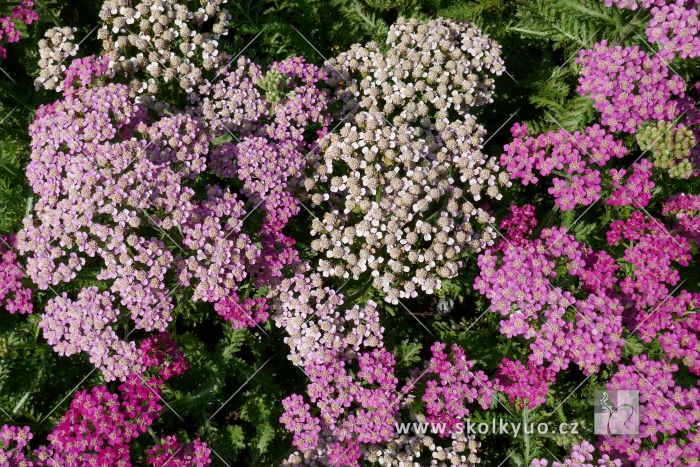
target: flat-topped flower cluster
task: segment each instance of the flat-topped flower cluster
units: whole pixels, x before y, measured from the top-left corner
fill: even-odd
[[[368,275],[374,287],[384,293],[389,302],[416,297],[420,292],[432,294],[440,289],[442,279],[455,277],[465,254],[479,250],[493,243],[495,233],[490,225],[495,219],[478,203],[483,199],[501,199],[500,189],[508,184],[508,178],[495,161],[480,150],[486,134],[469,110],[491,102],[495,77],[504,71],[498,44],[471,25],[438,20],[422,24],[415,20],[400,20],[390,28],[384,50],[377,44],[357,45],[330,61],[333,74],[330,81],[343,107],[339,130],[321,141],[321,155],[305,184],[312,203],[322,209],[312,225],[312,249],[320,253],[319,270],[324,276],[358,279]]]
[[[79,391],[43,445],[35,447],[29,427],[0,427],[0,465],[130,465],[129,443],[150,429],[161,413],[164,384],[187,371],[185,356],[169,335],[182,301],[196,302],[235,329],[276,327],[283,333],[290,363],[308,379],[304,389],[283,398],[280,419],[295,449],[282,465],[477,465],[481,442],[458,429],[461,422],[499,404],[527,414],[548,403],[551,389],[568,370],[611,375],[607,389],[639,389],[643,414],[639,435],[572,443],[570,459],[553,465],[651,465],[673,458],[672,465],[692,464],[698,457],[699,392],[681,380],[700,376],[699,294],[682,280],[700,245],[700,195],[691,191],[698,172],[698,106],[686,93],[686,84],[669,66],[668,59],[698,56],[696,1],[605,0],[607,6],[652,9],[648,37],[660,53],[602,42],[578,52],[578,95],[590,98],[599,120],[572,131],[562,128],[533,134],[526,124],[516,123],[499,159],[484,152],[487,133],[475,115],[494,100],[496,78],[506,71],[499,44],[472,24],[441,19],[424,22],[401,18],[389,28],[385,43],[356,44],[319,67],[296,56],[262,66],[243,56],[232,57],[219,49],[231,16],[221,0],[207,2],[107,0],[100,8],[99,53],[81,57],[73,27],[52,27],[40,43],[37,86],[59,93],[55,102],[39,107],[30,128],[31,158],[25,173],[36,198],[17,235],[0,237],[0,303],[12,314],[39,313],[38,327],[44,340],[62,357],[84,354],[110,384]],[[499,332],[513,344],[512,352],[495,359],[490,369],[457,338],[430,340],[424,361],[405,375],[383,324],[382,306],[431,294],[445,297],[446,282],[457,278],[470,254],[476,258],[474,289],[499,321]],[[575,231],[543,217],[539,204],[511,204],[510,213],[498,221],[499,201],[518,199],[519,186],[547,185],[543,203],[558,212],[589,209],[603,199],[597,243],[581,240]],[[156,433],[144,459],[153,465],[210,465],[212,450],[201,438]],[[302,210],[311,216],[309,249],[298,248],[290,226]],[[396,428],[401,419],[442,426],[441,433],[399,433]],[[363,300],[333,290],[331,283],[353,281]],[[29,284],[54,293],[37,311]],[[548,465],[547,460],[527,458],[534,467]]]

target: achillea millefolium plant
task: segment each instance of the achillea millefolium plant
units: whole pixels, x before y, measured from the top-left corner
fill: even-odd
[[[9,2],[0,10],[0,466],[368,465],[675,466],[700,465],[700,151],[699,2],[691,0],[254,1],[114,0],[103,2]]]

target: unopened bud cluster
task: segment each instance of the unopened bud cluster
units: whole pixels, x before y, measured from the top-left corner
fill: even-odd
[[[692,129],[683,124],[675,124],[665,121],[655,121],[643,125],[635,137],[641,150],[651,152],[653,166],[664,171],[672,178],[687,179],[691,177],[696,169],[693,164],[691,153],[697,146],[697,140]]]

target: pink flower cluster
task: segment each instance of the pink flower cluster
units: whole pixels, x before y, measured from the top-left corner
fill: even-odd
[[[691,195],[683,193],[679,193],[666,200],[663,204],[662,211],[663,216],[673,220],[674,224],[673,229],[689,240],[696,244],[700,245],[700,195]]]
[[[114,325],[118,322],[119,314],[113,305],[114,296],[108,292],[99,292],[95,286],[81,289],[76,300],[69,299],[66,293],[49,301],[42,315],[39,325],[45,339],[60,356],[69,356],[82,352],[88,353],[90,362],[101,371],[105,380],[125,379],[129,374],[137,374],[144,370],[140,362],[140,356],[135,343],[122,340],[117,334]]]
[[[278,298],[279,314],[274,318],[277,326],[284,327],[288,335],[284,340],[291,348],[290,360],[302,369],[310,380],[307,391],[311,405],[300,395],[292,395],[283,400],[284,412],[279,421],[293,434],[293,443],[300,452],[295,453],[287,460],[291,463],[312,460],[326,462],[330,465],[358,466],[363,446],[388,441],[394,437],[395,423],[400,401],[397,389],[398,380],[394,375],[395,357],[383,347],[383,330],[380,326],[376,305],[370,301],[362,308],[357,305],[344,310],[344,296],[322,286],[318,274],[307,277],[301,272],[291,279],[283,279]]]
[[[698,16],[698,8],[700,4],[697,0],[641,0],[641,8],[649,9],[652,17],[646,30],[646,36],[651,43],[660,45],[660,56],[669,60],[677,56],[684,58],[693,58],[700,55],[700,20]],[[636,10],[640,5],[637,0],[605,0],[605,5],[609,7],[614,6]]]
[[[299,203],[291,194],[305,166],[305,152],[314,146],[307,142],[307,130],[315,129],[320,136],[327,130],[326,95],[315,86],[325,77],[321,70],[295,57],[272,65],[270,72],[282,77],[283,98],[268,103],[257,90],[266,80],[259,75],[254,82],[242,76],[245,62],[213,87],[199,107],[153,120],[146,117],[146,109],[131,98],[127,86],[116,84],[86,88],[91,76],[105,75],[109,67],[106,61],[89,57],[75,61],[67,74],[67,83],[78,79],[84,87],[66,93],[64,99],[41,109],[29,132],[32,137],[32,159],[27,169],[28,180],[40,199],[18,235],[18,249],[27,256],[27,272],[42,290],[77,278],[87,264],[104,264],[96,277],[111,287],[97,299],[96,291],[86,292],[74,301],[65,296],[53,299],[43,320],[46,338],[64,355],[86,350],[108,380],[139,372],[134,345],[119,340],[111,327],[127,309],[137,329],[163,331],[170,321],[173,306],[166,278],[174,269],[180,284],[191,288],[193,301],[222,302],[216,310],[239,326],[250,326],[267,318],[267,313],[259,308],[251,319],[241,321],[240,309],[231,310],[239,284],[251,277],[257,285],[268,285],[282,277],[283,269],[299,260],[292,240],[282,232],[290,218],[298,212]],[[191,180],[205,171],[210,157],[216,174],[242,181],[242,194],[215,185],[207,186],[205,199],[198,199]],[[245,232],[243,221],[261,204],[265,213],[257,236]],[[209,151],[212,139],[231,134],[236,140]],[[237,127],[237,106],[242,106],[245,120]],[[91,310],[85,317],[80,315],[82,309]]]
[[[30,25],[39,19],[38,13],[33,10],[34,4],[34,0],[22,0],[20,4],[12,8],[10,16],[0,17],[0,44],[4,43],[17,43],[21,38],[21,33],[17,26],[16,22],[18,22]],[[7,55],[6,48],[0,45],[0,59],[5,59]]]
[[[184,444],[178,441],[177,436],[166,436],[160,440],[160,443],[152,447],[147,454],[147,463],[156,467],[203,467],[211,464],[211,450],[206,443],[197,438],[192,442]]]
[[[22,452],[32,438],[33,435],[28,427],[20,427],[4,425],[0,429],[0,465],[7,466],[14,465],[18,465],[25,460]]]
[[[17,255],[14,249],[15,241],[14,236],[0,235],[0,253],[1,257],[0,266],[0,303],[6,311],[12,314],[30,314],[33,312],[32,295],[31,289],[23,284],[22,280],[25,276],[24,271],[19,263]]]
[[[515,403],[520,409],[525,408],[532,410],[545,403],[546,401],[549,389],[549,383],[554,381],[556,375],[553,371],[536,365],[532,361],[528,361],[527,366],[517,360],[512,360],[504,358],[498,368],[495,379],[496,383],[496,387],[507,395],[511,403]]]
[[[594,461],[594,455],[596,451],[595,447],[587,441],[584,440],[573,446],[569,458],[562,462],[556,461],[551,464],[551,467],[594,467],[598,466],[615,467],[621,467],[623,464],[621,460],[616,458],[611,458],[608,454],[604,454]],[[529,467],[547,467],[550,463],[545,459],[533,459]]]
[[[613,190],[611,194],[606,198],[605,202],[612,206],[624,206],[631,205],[635,207],[644,207],[648,205],[652,195],[652,191],[656,185],[652,180],[653,170],[653,166],[651,162],[646,159],[642,159],[632,164],[631,172],[627,169],[610,169],[609,174],[611,179]]]
[[[691,311],[700,306],[700,294],[681,290],[672,295],[679,287],[680,273],[673,265],[688,266],[691,259],[691,245],[685,237],[667,230],[660,220],[648,217],[640,211],[634,211],[629,219],[613,221],[607,234],[608,241],[611,246],[624,243],[626,247],[619,263],[631,266],[621,268],[628,273],[619,283],[620,289],[619,295],[627,310],[628,327],[647,343],[656,338],[669,359],[681,361],[694,373],[700,375],[700,349],[699,345],[700,317]]]
[[[553,174],[552,185],[547,191],[555,198],[555,204],[563,210],[571,210],[580,205],[586,206],[592,204],[601,196],[601,172],[593,166],[603,167],[613,158],[623,158],[628,149],[598,125],[589,126],[583,133],[577,131],[572,134],[562,129],[541,134],[535,137],[528,136],[526,125],[516,123],[511,129],[511,133],[514,138],[512,142],[504,146],[504,152],[501,156],[500,163],[507,171],[511,178],[520,179],[523,185],[537,184],[540,177],[547,177]]]
[[[93,83],[93,79],[109,76],[111,75],[110,68],[110,59],[106,57],[97,57],[91,54],[90,56],[74,59],[64,72],[64,80],[57,88],[57,90],[62,90],[65,95],[75,91],[78,88],[86,87]]]
[[[601,113],[601,123],[614,132],[621,131],[634,133],[645,120],[672,120],[679,112],[679,104],[676,99],[684,96],[685,83],[682,78],[670,71],[665,61],[657,56],[650,57],[637,46],[626,47],[618,46],[609,46],[605,40],[594,45],[593,49],[583,49],[576,60],[581,67],[577,91],[583,96],[588,96],[593,99],[595,108]]]
[[[91,348],[91,359],[105,363],[101,367],[108,379],[125,376],[129,371],[127,361],[134,362],[133,355],[111,370],[105,359],[114,352],[126,358],[129,353],[119,339],[106,337],[114,332],[107,326],[120,318],[122,306],[128,311],[137,329],[163,331],[171,319],[172,303],[165,281],[166,274],[175,266],[175,259],[165,242],[139,235],[148,229],[161,230],[170,241],[169,230],[185,225],[195,212],[194,191],[183,183],[205,168],[208,140],[194,119],[184,113],[165,117],[148,126],[145,122],[145,110],[130,99],[126,86],[111,84],[103,87],[81,89],[45,109],[31,126],[32,158],[27,168],[28,183],[39,196],[33,213],[25,218],[24,227],[17,235],[18,250],[27,256],[27,272],[41,290],[74,280],[87,264],[102,264],[96,278],[109,285],[109,292],[96,297],[98,291],[86,289],[79,293],[77,301],[68,301],[66,296],[51,299],[43,318],[44,330],[55,345],[64,340],[67,346],[60,351],[70,354]],[[208,264],[210,259],[193,250],[203,264]],[[236,248],[238,237],[229,238],[229,248]],[[103,336],[95,348],[89,337]],[[118,346],[111,350],[101,345],[108,342]],[[213,273],[223,276],[227,271],[220,269]],[[202,283],[212,278],[201,276]]]
[[[675,381],[674,374],[679,370],[677,366],[666,362],[652,360],[643,355],[632,359],[632,365],[621,365],[607,386],[608,390],[635,390],[639,392],[639,406],[640,426],[638,435],[604,436],[599,442],[601,451],[638,465],[664,465],[669,467],[694,465],[700,455],[700,392],[697,387],[684,388]]]
[[[223,189],[218,186],[208,186],[207,191],[207,198],[199,202],[193,203],[180,227],[184,237],[182,243],[187,249],[186,257],[179,259],[179,276],[180,284],[193,287],[193,300],[197,301],[216,302],[225,298],[235,291],[238,285],[245,280],[260,256],[260,250],[251,237],[243,231],[243,220],[247,215],[244,202],[234,193],[227,188]]]
[[[653,6],[662,6],[666,4],[668,0],[604,0],[605,6],[610,7],[615,6],[619,8],[626,8],[632,10],[637,10],[640,6],[647,9]]]
[[[450,355],[446,351],[447,346],[441,342],[435,342],[431,348],[432,356],[428,363],[425,373],[422,378],[427,379],[425,389],[421,399],[425,404],[426,422],[431,423],[437,423],[444,424],[446,430],[437,436],[448,437],[456,424],[463,421],[471,412],[470,408],[472,404],[479,406],[484,410],[488,409],[492,402],[494,393],[496,389],[494,384],[483,371],[473,371],[474,362],[467,359],[465,351],[456,344],[452,344]],[[410,381],[402,391],[406,393],[415,385],[415,381]]]
[[[532,352],[529,358],[534,364],[543,365],[546,361],[550,370],[556,372],[566,369],[572,361],[587,374],[595,373],[603,365],[619,360],[623,343],[622,332],[622,304],[605,292],[616,267],[607,255],[598,254],[577,241],[562,228],[548,228],[541,231],[539,239],[526,241],[519,245],[509,244],[500,251],[487,251],[477,259],[480,271],[473,288],[489,298],[491,311],[507,317],[501,324],[501,332],[509,337],[522,336],[529,341]],[[559,276],[558,272],[580,278],[584,293],[578,298],[555,284]]]
[[[261,207],[265,212],[260,230],[262,260],[258,265],[260,279],[266,281],[278,281],[282,276],[282,269],[299,261],[294,247],[294,241],[283,233],[283,229],[300,208],[299,201],[291,194],[299,183],[318,139],[325,134],[330,120],[326,112],[329,97],[318,85],[327,78],[325,70],[307,63],[300,57],[292,57],[283,61],[273,63],[265,75],[260,67],[246,59],[239,58],[236,69],[226,72],[220,81],[207,90],[199,111],[212,129],[214,136],[227,137],[233,140],[213,148],[210,165],[215,173],[222,177],[239,179],[243,184],[242,191],[249,199],[254,208]]]
[[[12,465],[62,466],[73,467],[88,465],[130,466],[129,451],[129,442],[144,433],[153,423],[162,409],[160,392],[164,381],[182,373],[188,368],[182,354],[165,333],[145,339],[140,349],[144,366],[156,374],[131,376],[118,386],[117,392],[110,392],[106,386],[98,386],[91,389],[78,391],[73,398],[69,408],[47,438],[48,444],[40,446],[27,455],[23,451],[32,435],[27,428],[3,427],[0,431],[3,441],[0,451],[0,456],[13,461]],[[206,453],[206,445],[199,443],[197,452]],[[9,447],[9,441],[14,441],[16,445]]]

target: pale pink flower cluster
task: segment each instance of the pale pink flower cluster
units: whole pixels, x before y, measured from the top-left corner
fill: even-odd
[[[569,457],[562,462],[558,461],[552,462],[551,467],[619,467],[623,465],[622,460],[616,458],[612,458],[607,454],[593,457],[597,454],[595,447],[589,441],[584,440],[572,447]],[[548,460],[544,459],[533,459],[529,467],[546,467],[550,465]]]
[[[278,299],[279,314],[274,318],[277,326],[285,328],[288,335],[284,340],[291,348],[290,360],[301,368],[310,380],[307,390],[310,405],[301,394],[289,396],[282,402],[285,410],[280,420],[294,436],[293,442],[298,451],[287,459],[288,464],[311,462],[357,466],[362,453],[361,447],[389,441],[395,436],[395,422],[400,403],[397,387],[398,381],[394,374],[395,358],[392,353],[383,348],[383,330],[380,326],[376,306],[371,300],[364,306],[344,307],[344,296],[324,287],[316,273],[307,278],[301,272],[292,278],[282,282]]]
[[[130,374],[138,374],[144,370],[140,362],[140,355],[134,342],[123,341],[117,334],[115,327],[119,318],[119,312],[114,307],[114,296],[105,291],[100,293],[96,287],[87,287],[79,292],[76,300],[70,299],[65,293],[49,301],[44,310],[39,326],[45,339],[60,356],[69,356],[82,352],[88,353],[91,363],[101,371],[105,381],[125,378]]]
[[[695,465],[700,454],[700,390],[696,387],[687,388],[680,385],[675,378],[678,367],[667,362],[653,360],[644,355],[632,358],[632,365],[621,365],[607,386],[608,390],[634,390],[639,392],[639,415],[640,423],[638,435],[603,436],[599,444],[600,449],[604,452],[640,466],[662,465],[671,467]]]

